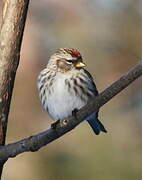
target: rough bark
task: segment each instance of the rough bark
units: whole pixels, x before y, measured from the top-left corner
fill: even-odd
[[[4,5],[2,17],[2,23],[0,35],[0,145],[4,145],[5,143],[6,134],[8,119],[9,110],[14,83],[16,71],[19,63],[21,44],[22,40],[24,27],[26,18],[29,1],[30,0],[6,0]],[[3,168],[3,164],[0,164],[0,175],[1,173]]]
[[[80,123],[89,115],[93,112],[97,112],[99,108],[109,101],[112,98],[120,92],[136,79],[142,75],[142,60],[140,63],[135,66],[122,76],[115,82],[101,93],[84,107],[77,112],[75,117],[73,116],[63,120],[58,124],[56,129],[55,130],[51,128],[46,131],[43,132],[25,139],[21,140],[17,142],[6,145],[0,148],[0,163],[2,163],[8,160],[8,158],[12,158],[24,152],[32,151],[36,151],[47,144],[53,141],[62,136],[74,128]]]

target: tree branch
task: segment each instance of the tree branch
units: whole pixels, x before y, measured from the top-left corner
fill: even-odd
[[[13,143],[0,147],[0,163],[3,163],[9,159],[7,158],[12,158],[24,152],[32,151],[36,151],[42,147],[62,136],[74,128],[80,123],[88,116],[92,113],[96,111],[102,106],[106,103],[112,98],[120,92],[136,79],[142,75],[142,61],[140,61],[140,62],[126,73],[110,86],[101,93],[95,98],[90,101],[87,105],[82,108],[77,112],[76,117],[72,116],[65,119],[60,122],[57,126],[56,130],[55,130],[51,128],[46,131],[43,132],[25,139],[21,140],[17,142]]]
[[[14,83],[16,71],[19,63],[21,45],[25,23],[27,12],[29,1],[30,0],[5,0],[5,2],[3,10],[3,14],[2,25],[0,35],[0,145],[4,145],[5,143],[6,131],[7,129],[8,117],[10,106],[11,99]],[[3,168],[3,164],[0,164],[0,177]]]

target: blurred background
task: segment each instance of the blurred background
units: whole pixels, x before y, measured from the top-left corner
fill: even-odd
[[[21,52],[21,59],[16,78],[9,119],[7,138],[7,144],[35,134],[36,134],[49,128],[52,121],[44,111],[41,106],[38,96],[36,84],[37,77],[39,73],[46,65],[51,54],[59,48],[64,47],[69,47],[78,48],[81,52],[87,67],[93,76],[100,92],[102,91],[141,59],[142,55],[142,0],[77,0],[68,1],[64,0],[35,0],[30,3]],[[73,180],[131,180],[142,180],[142,83],[140,78],[100,109],[100,118],[107,129],[109,133],[95,136],[86,122],[81,123],[78,127],[69,133],[45,147],[34,153],[24,153],[13,159],[8,160],[3,171],[3,180]],[[0,0],[0,5],[2,10],[2,0]]]

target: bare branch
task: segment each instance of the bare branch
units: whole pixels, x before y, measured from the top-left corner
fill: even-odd
[[[5,4],[3,10],[3,14],[2,25],[0,35],[0,145],[4,145],[5,144],[5,140],[7,127],[8,117],[11,99],[14,83],[16,71],[19,63],[20,52],[23,33],[25,23],[27,12],[29,1],[30,0],[5,0]],[[0,166],[0,175],[2,171],[2,163]]]
[[[74,128],[87,117],[87,116],[96,111],[102,106],[106,103],[112,98],[120,92],[136,79],[142,75],[142,61],[140,61],[140,62],[126,73],[110,86],[106,89],[98,96],[91,101],[85,106],[77,112],[76,117],[72,116],[68,118],[61,121],[57,126],[56,130],[55,130],[51,128],[46,131],[43,132],[25,139],[21,140],[17,142],[6,145],[1,147],[0,150],[0,163],[4,162],[10,158],[14,157],[24,152],[32,151],[36,151],[45,145],[53,141],[62,136]]]

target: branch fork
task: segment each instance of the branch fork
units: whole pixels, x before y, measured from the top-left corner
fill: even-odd
[[[38,150],[42,147],[48,144],[67,133],[73,129],[91,114],[98,111],[100,107],[101,107],[105,104],[111,99],[125,88],[136,79],[142,75],[142,61],[139,62],[139,63],[122,76],[110,86],[107,88],[101,93],[96,97],[93,99],[85,106],[78,111],[76,112],[76,116],[71,116],[65,119],[60,121],[57,125],[55,129],[51,128],[45,131],[33,136],[31,136],[27,138],[14,143],[13,143],[3,146],[0,147],[0,164],[5,162],[10,158],[16,157],[18,155],[24,152],[28,152],[29,151],[33,152]]]

